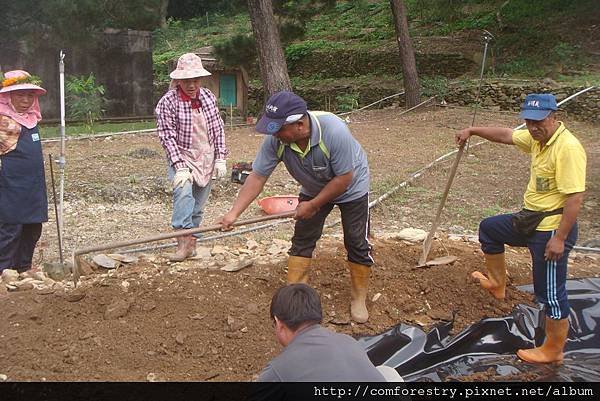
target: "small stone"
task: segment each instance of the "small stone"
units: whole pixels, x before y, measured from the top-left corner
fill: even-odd
[[[427,232],[423,230],[414,228],[406,228],[397,233],[397,238],[411,242],[422,242],[427,236]]]
[[[3,282],[8,284],[13,282],[18,281],[19,275],[19,273],[15,270],[10,269],[6,269],[2,271],[2,280]]]
[[[32,290],[34,287],[34,283],[33,285],[32,280],[29,280],[25,279],[27,280],[17,281],[12,283],[18,290],[23,291],[28,290]]]
[[[133,255],[127,255],[115,253],[116,254],[108,254],[107,256],[112,259],[125,263],[137,263],[139,260],[139,258]]]
[[[4,374],[0,374],[0,381],[6,381],[8,378],[8,376]]]
[[[373,296],[372,301],[372,302],[376,302],[382,295],[381,293],[377,293]]]
[[[211,257],[212,256],[211,249],[207,247],[201,246],[197,246],[196,249],[196,253],[198,258],[206,259]]]
[[[236,331],[234,332],[229,332],[225,334],[226,337],[230,339],[239,339],[243,337],[243,335],[240,331]]]
[[[249,250],[253,250],[257,248],[258,248],[259,244],[254,240],[249,240],[246,242],[246,246]]]
[[[93,257],[93,262],[100,267],[102,267],[108,269],[113,269],[117,268],[120,264],[120,262],[116,260],[111,258],[104,254],[98,254]]]
[[[146,379],[149,382],[156,382],[158,381],[158,377],[157,374],[153,373],[148,373]]]
[[[127,280],[123,280],[121,283],[121,286],[124,291],[127,292],[130,286],[130,284]]]
[[[194,320],[200,320],[207,316],[208,315],[201,315],[200,313],[196,313],[198,314],[190,315],[188,317],[189,319]]]
[[[216,245],[212,248],[211,253],[212,255],[216,255],[228,253],[224,246]]]
[[[249,259],[245,260],[239,260],[241,261],[231,263],[221,268],[221,270],[229,272],[235,272],[250,266],[253,264],[253,260]]]
[[[433,266],[448,265],[453,263],[457,260],[457,256],[453,256],[449,256],[439,257],[427,262],[426,261],[426,266]]]
[[[85,292],[72,292],[65,294],[64,298],[69,302],[77,302],[85,298],[86,294]]]
[[[180,332],[176,335],[176,336],[175,340],[177,344],[182,345],[183,345],[186,338],[186,335]]]
[[[103,317],[107,320],[114,319],[125,316],[128,312],[130,308],[131,304],[127,301],[123,300],[116,300],[107,306]]]

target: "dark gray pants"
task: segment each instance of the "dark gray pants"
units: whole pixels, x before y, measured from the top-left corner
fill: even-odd
[[[34,251],[42,232],[42,223],[28,224],[12,224],[0,223],[0,271],[8,268],[17,270],[21,272],[25,271],[31,268]]]
[[[348,254],[348,261],[363,265],[370,266],[374,263],[371,253],[371,247],[368,241],[367,237],[369,230],[370,218],[368,205],[369,201],[368,193],[358,199],[350,202],[337,204],[340,210],[344,235],[344,244]],[[292,245],[288,253],[292,256],[298,256],[310,258],[322,233],[325,220],[336,204],[330,203],[328,203],[321,208],[312,218],[303,220],[298,220],[295,225],[295,229],[292,241]],[[300,202],[313,199],[300,193],[299,198]]]

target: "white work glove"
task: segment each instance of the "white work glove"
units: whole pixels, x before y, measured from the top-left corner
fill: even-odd
[[[176,173],[173,179],[173,189],[175,189],[179,187],[183,187],[186,183],[187,181],[191,181],[192,179],[192,175],[190,170],[188,167],[187,167],[176,169]]]
[[[215,163],[214,172],[214,176],[218,179],[224,178],[227,174],[226,161],[225,159],[217,159]]]

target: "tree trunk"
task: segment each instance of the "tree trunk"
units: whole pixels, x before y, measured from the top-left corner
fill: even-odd
[[[291,84],[288,73],[286,62],[280,40],[279,31],[274,18],[273,8],[271,0],[247,0],[251,22],[255,39],[259,61],[260,72],[264,90],[265,100],[276,92],[284,90],[291,90]]]
[[[416,65],[414,51],[410,37],[408,27],[406,7],[403,0],[390,0],[390,4],[394,18],[395,27],[402,69],[405,92],[405,101],[407,109],[420,103],[421,91]]]
[[[169,2],[169,0],[160,0],[159,12],[160,26],[163,29],[167,27],[167,13]]]

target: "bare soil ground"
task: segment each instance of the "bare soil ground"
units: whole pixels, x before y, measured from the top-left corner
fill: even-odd
[[[65,284],[50,291],[30,290],[0,294],[0,303],[4,317],[0,322],[0,372],[12,380],[97,380],[101,381],[144,380],[251,380],[279,350],[267,314],[271,295],[285,280],[285,249],[293,228],[286,223],[270,228],[203,244],[212,255],[170,265],[162,253],[146,251],[137,262],[109,271],[100,269],[83,279],[77,290]],[[339,225],[327,230],[319,244],[310,281],[322,295],[326,327],[356,336],[377,334],[402,321],[428,329],[439,322],[454,319],[456,332],[481,318],[507,315],[515,304],[531,302],[531,296],[517,291],[513,286],[531,282],[529,256],[523,249],[509,249],[507,258],[511,284],[506,302],[493,301],[468,276],[481,266],[481,254],[475,242],[448,239],[448,234],[475,234],[481,217],[519,209],[529,170],[527,158],[510,146],[487,144],[472,148],[460,165],[430,257],[452,255],[459,257],[453,265],[415,269],[422,247],[394,239],[394,233],[405,227],[429,229],[452,162],[443,163],[374,208],[372,218],[376,262],[368,298],[381,294],[376,301],[369,301],[370,322],[359,326],[349,321],[349,280]],[[65,246],[67,254],[80,247],[168,232],[171,207],[163,152],[155,135],[133,135],[68,142],[65,194]],[[469,109],[434,108],[398,117],[395,108],[350,115],[351,129],[368,153],[372,175],[373,200],[405,180],[410,174],[454,148],[452,134],[470,122],[472,113]],[[588,195],[580,220],[580,243],[600,238],[598,173],[600,166],[597,126],[565,119],[570,129],[580,138],[588,153]],[[251,161],[262,139],[248,127],[227,130],[231,161]],[[230,205],[239,187],[228,182],[215,184],[205,215],[205,224],[213,223]],[[57,261],[55,221],[49,221],[34,259],[38,264]],[[264,195],[295,194],[299,188],[281,166],[268,183]],[[596,256],[573,253],[570,268],[571,277],[599,276]],[[482,111],[478,115],[479,124],[517,126],[516,115]],[[223,265],[244,258],[253,260],[252,266],[232,274],[218,269]],[[259,207],[253,206],[241,218],[261,215]],[[45,143],[45,152],[58,154],[57,143]]]

